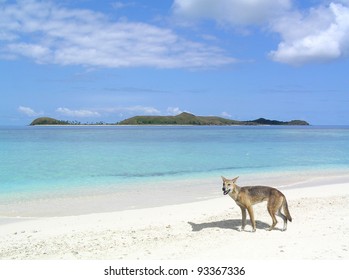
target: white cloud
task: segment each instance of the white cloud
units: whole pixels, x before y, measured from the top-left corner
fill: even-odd
[[[309,63],[329,61],[344,57],[349,53],[349,0],[322,1],[329,4],[305,9],[298,9],[292,6],[292,0],[222,0],[218,1],[214,0],[174,0],[173,8],[175,15],[180,16],[186,19],[212,19],[222,24],[227,24],[236,27],[243,27],[252,25],[256,25],[263,28],[271,32],[280,34],[281,40],[276,50],[269,52],[269,56],[273,61],[295,65],[300,65]]]
[[[35,112],[32,108],[23,106],[19,106],[18,109],[18,111],[30,117],[34,117],[39,116],[43,114],[42,112]]]
[[[136,106],[127,106],[123,107],[121,106],[117,107],[101,108],[90,110],[82,109],[76,110],[72,110],[68,108],[64,107],[60,107],[56,109],[56,112],[62,115],[72,117],[82,117],[80,118],[88,117],[92,117],[90,118],[105,116],[103,117],[110,116],[116,114],[120,116],[143,115],[159,115],[162,113],[157,109],[150,106],[144,106],[138,105]]]
[[[128,112],[133,113],[140,113],[144,114],[155,115],[160,114],[160,111],[157,109],[152,107],[142,106],[132,106],[130,107],[124,107],[123,109]]]
[[[64,65],[79,65],[116,68],[121,67],[189,68],[210,68],[234,63],[235,59],[227,55],[222,49],[205,44],[188,40],[178,35],[170,29],[162,28],[146,23],[122,21],[111,21],[106,15],[89,10],[75,9],[68,9],[52,2],[30,1],[20,1],[16,4],[5,4],[0,7],[0,39],[3,45],[0,51],[1,57],[13,55],[28,57],[39,63],[50,63]],[[121,7],[123,2],[115,2],[117,6]]]
[[[117,1],[115,2],[114,2],[111,4],[114,9],[121,9],[129,7],[133,7],[137,5],[133,2],[125,2]]]
[[[226,112],[222,112],[221,115],[222,117],[227,118],[231,118],[232,116],[232,115]]]
[[[45,62],[50,56],[50,50],[44,46],[31,44],[24,43],[21,43],[17,44],[8,44],[7,49],[11,54],[18,54],[32,58],[34,58],[38,63]]]
[[[153,107],[147,106],[135,105],[137,106],[129,106],[124,107],[120,106],[121,107],[104,108],[99,110],[101,112],[112,113],[116,113],[124,115],[124,114],[129,115],[141,114],[152,115],[158,115],[162,113],[157,109]]]
[[[167,109],[167,113],[170,115],[177,115],[182,113],[184,112],[177,107],[168,107]]]
[[[212,0],[175,0],[173,6],[175,15],[190,19],[212,19],[221,23],[227,23],[233,25],[248,25],[259,24],[267,22],[270,18],[278,15],[291,7],[291,0]]]
[[[282,41],[278,46],[277,50],[270,52],[270,56],[274,61],[297,65],[301,65],[306,63],[327,61],[340,58],[348,54],[349,50],[349,8],[340,4],[332,3],[328,6],[322,6],[310,9],[309,13],[305,14],[297,12],[276,20],[272,24],[272,31],[279,32],[282,37]]]
[[[56,109],[56,112],[65,116],[74,117],[99,117],[100,115],[98,112],[89,110],[73,110],[66,108],[65,108],[60,107]]]

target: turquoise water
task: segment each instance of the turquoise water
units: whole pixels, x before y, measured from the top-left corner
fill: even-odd
[[[349,127],[320,127],[315,126],[301,127],[249,127],[178,126],[152,126],[148,127],[118,126],[84,126],[66,127],[59,127],[0,127],[0,196],[24,194],[33,195],[45,192],[80,192],[85,189],[100,191],[109,190],[117,191],[131,185],[137,186],[139,182],[151,182],[164,180],[185,179],[257,172],[270,172],[324,169],[349,169]]]

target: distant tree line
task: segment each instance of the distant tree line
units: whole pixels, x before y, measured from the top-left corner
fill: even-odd
[[[109,125],[109,124],[103,121],[95,122],[87,122],[83,123],[79,121],[73,120],[75,121],[58,120],[53,118],[45,117],[41,117],[32,121],[30,125]]]

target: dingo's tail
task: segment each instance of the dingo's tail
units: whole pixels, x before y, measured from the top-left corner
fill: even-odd
[[[283,206],[283,210],[287,218],[290,222],[292,222],[292,218],[289,211],[288,206],[288,204],[286,198],[284,198]]]

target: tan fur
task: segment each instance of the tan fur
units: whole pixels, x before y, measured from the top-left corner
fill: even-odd
[[[267,201],[267,209],[272,219],[272,224],[268,230],[272,230],[277,223],[276,217],[275,216],[276,214],[282,218],[284,222],[283,231],[287,230],[287,220],[292,221],[292,218],[289,212],[286,197],[278,190],[274,188],[265,186],[250,186],[240,187],[235,183],[239,177],[232,179],[227,179],[222,176],[223,184],[223,188],[222,188],[224,195],[228,194],[236,203],[241,209],[242,215],[242,223],[241,230],[244,230],[246,223],[246,209],[249,214],[253,232],[256,231],[256,223],[254,218],[253,205],[260,202]],[[283,210],[284,214],[281,213],[281,207]]]

